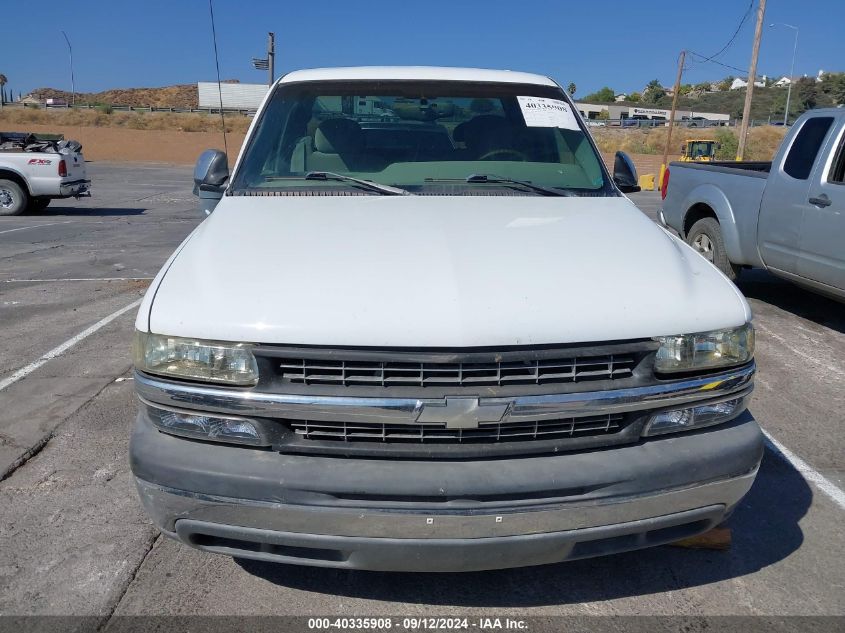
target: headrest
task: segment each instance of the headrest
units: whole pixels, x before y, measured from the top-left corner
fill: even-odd
[[[454,130],[453,137],[456,142],[463,142],[470,146],[476,143],[474,142],[481,137],[489,135],[492,131],[503,131],[509,128],[509,124],[503,117],[495,115],[479,115],[457,126]]]
[[[324,153],[341,154],[352,152],[358,152],[364,147],[364,140],[363,133],[358,123],[350,119],[342,118],[334,118],[321,122],[314,133],[314,146],[316,151]]]

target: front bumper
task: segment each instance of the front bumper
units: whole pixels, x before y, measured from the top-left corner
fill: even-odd
[[[563,454],[491,460],[433,461],[334,458],[300,455],[190,441],[158,432],[142,411],[134,429],[130,451],[132,468],[145,509],[164,533],[198,549],[247,558],[318,566],[401,571],[464,571],[535,565],[636,549],[673,541],[708,530],[726,517],[751,487],[763,453],[762,433],[749,412],[729,423],[695,432],[654,438],[619,447]]]

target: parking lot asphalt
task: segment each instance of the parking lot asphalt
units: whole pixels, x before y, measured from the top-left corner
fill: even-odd
[[[77,201],[56,201],[41,214],[0,219],[0,615],[89,615],[108,631],[120,615],[249,615],[428,616],[683,615],[845,615],[845,528],[843,447],[845,442],[845,306],[800,289],[763,271],[745,271],[738,284],[755,311],[759,373],[750,409],[771,438],[756,484],[730,521],[733,541],[729,552],[666,547],[556,565],[484,573],[414,575],[343,571],[264,564],[201,553],[158,535],[140,509],[129,472],[126,449],[135,408],[129,354],[136,303],[165,259],[199,222],[187,167],[89,163],[94,196]],[[659,206],[659,195],[642,192],[631,197],[652,219]]]

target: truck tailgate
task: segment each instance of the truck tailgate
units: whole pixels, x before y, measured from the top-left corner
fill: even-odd
[[[62,178],[62,182],[72,182],[86,179],[86,170],[84,158],[82,153],[71,153],[69,154],[62,154],[60,155],[65,161],[67,172],[67,176]]]

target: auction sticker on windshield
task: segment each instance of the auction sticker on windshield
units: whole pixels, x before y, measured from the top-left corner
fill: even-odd
[[[517,96],[521,111],[528,127],[554,127],[573,130],[579,130],[577,120],[568,104],[561,100],[529,96]]]

